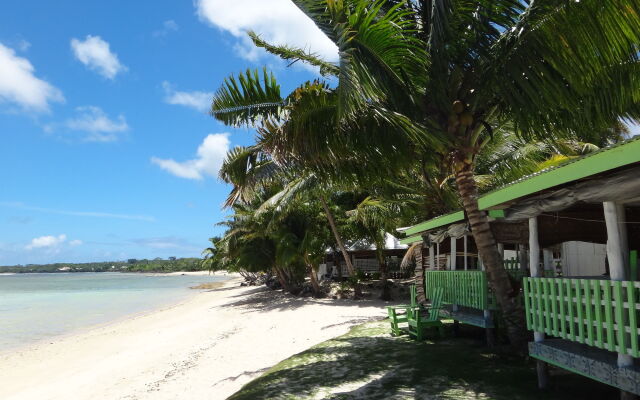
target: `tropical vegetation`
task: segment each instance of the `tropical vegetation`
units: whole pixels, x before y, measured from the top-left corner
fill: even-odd
[[[241,233],[232,226],[222,240],[227,260],[242,268],[273,270],[285,281],[303,266],[306,248],[283,239],[289,233],[286,219],[295,215],[297,206],[307,207],[314,219],[324,210],[334,240],[321,240],[323,245],[344,248],[342,235],[353,233],[366,236],[372,243],[378,242],[382,232],[460,207],[465,211],[513,344],[522,345],[524,337],[523,313],[509,277],[503,267],[487,215],[478,209],[478,193],[624,137],[623,119],[637,119],[640,80],[636,80],[640,39],[640,4],[633,0],[539,0],[292,0],[339,49],[339,63],[331,63],[306,50],[268,43],[254,33],[249,33],[256,46],[291,62],[302,61],[316,68],[322,77],[302,84],[284,96],[272,72],[249,71],[227,78],[213,98],[211,114],[227,125],[255,127],[257,134],[255,146],[232,150],[220,175],[234,186],[227,205],[234,207],[233,224],[254,224]],[[241,243],[263,246],[260,265],[231,251]],[[331,210],[344,194],[360,201],[334,215]],[[281,253],[296,249],[297,257],[282,257]],[[298,242],[303,243],[304,233],[298,233]]]

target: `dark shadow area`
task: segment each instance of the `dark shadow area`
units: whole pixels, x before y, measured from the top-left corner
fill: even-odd
[[[502,399],[610,399],[617,398],[618,393],[615,389],[575,374],[561,374],[552,380],[551,388],[543,392],[538,390],[534,362],[508,355],[492,353],[477,340],[469,339],[433,339],[420,343],[404,337],[396,338],[388,336],[367,336],[366,330],[363,335],[347,335],[324,343],[292,357],[276,366],[275,370],[247,384],[229,399],[303,399],[307,398],[344,399],[468,399],[479,398]]]
[[[387,305],[397,304],[401,302],[386,302],[381,300],[365,299],[358,300],[342,299],[318,299],[311,297],[301,297],[282,292],[281,290],[271,290],[265,287],[257,287],[253,289],[228,298],[238,299],[225,304],[224,307],[234,307],[244,311],[245,313],[256,312],[261,312],[273,310],[293,310],[309,304],[319,304],[333,306],[372,307],[378,307],[383,308]]]

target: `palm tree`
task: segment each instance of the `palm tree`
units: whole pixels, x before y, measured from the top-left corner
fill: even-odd
[[[306,173],[301,169],[285,164],[278,164],[264,149],[260,142],[253,146],[247,147],[237,147],[229,151],[224,161],[219,173],[221,180],[234,185],[224,205],[228,207],[240,201],[247,202],[254,199],[258,189],[277,181],[283,184],[282,190],[266,201],[260,208],[261,211],[273,206],[279,209],[285,208],[287,204],[294,200],[302,193],[315,198],[322,207],[337,244],[343,256],[350,274],[354,277],[355,271],[341,235],[327,195],[328,183],[318,186],[318,178],[312,173]],[[220,90],[217,95],[219,99],[221,92],[225,94],[229,92]],[[359,295],[359,288],[356,286],[356,295]],[[234,82],[233,77],[228,82]],[[262,128],[263,134],[267,130]]]
[[[206,268],[210,272],[214,271],[219,269],[219,265],[218,250],[219,250],[218,245],[221,239],[220,237],[213,237],[209,239],[211,246],[204,249],[202,252],[203,259],[200,262],[202,267]]]
[[[636,0],[529,1],[509,0],[420,0],[416,1],[316,0],[292,0],[340,48],[339,66],[332,66],[309,53],[273,46],[266,50],[321,67],[325,73],[337,75],[338,83],[334,89],[320,82],[300,87],[291,98],[281,99],[272,89],[277,84],[264,79],[264,91],[255,91],[262,83],[254,79],[236,104],[256,104],[242,114],[214,101],[214,115],[221,120],[233,121],[262,119],[278,125],[278,134],[267,141],[272,153],[315,169],[318,174],[369,177],[402,168],[416,160],[443,160],[455,178],[458,193],[471,225],[474,238],[508,325],[509,337],[515,345],[524,342],[522,308],[512,296],[511,282],[503,267],[486,213],[479,209],[475,171],[478,155],[492,140],[493,132],[505,123],[511,123],[518,135],[527,140],[535,138],[543,140],[575,136],[577,132],[605,129],[618,119],[638,117],[639,80],[635,79],[640,39],[640,6]]]

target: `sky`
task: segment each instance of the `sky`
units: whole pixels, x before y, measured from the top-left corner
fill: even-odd
[[[121,260],[131,258],[197,257],[208,244],[208,238],[223,233],[223,228],[217,225],[229,212],[221,207],[230,188],[216,177],[227,149],[253,142],[253,130],[228,128],[207,114],[212,96],[227,75],[266,65],[275,72],[284,93],[318,74],[309,67],[288,65],[254,47],[246,36],[246,30],[254,30],[271,42],[303,46],[334,62],[338,58],[335,46],[288,0],[203,0],[172,2],[165,1],[24,0],[4,3],[0,15],[0,135],[4,141],[0,149],[0,265]]]

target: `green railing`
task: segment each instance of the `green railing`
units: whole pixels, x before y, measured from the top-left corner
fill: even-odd
[[[443,302],[468,307],[484,310],[489,308],[487,279],[484,271],[425,271],[425,286],[427,299],[434,288],[440,287],[443,288]]]
[[[640,357],[638,323],[640,316],[640,282],[557,278],[524,278],[524,291],[527,326],[529,330],[543,332],[549,335],[636,357]]]

